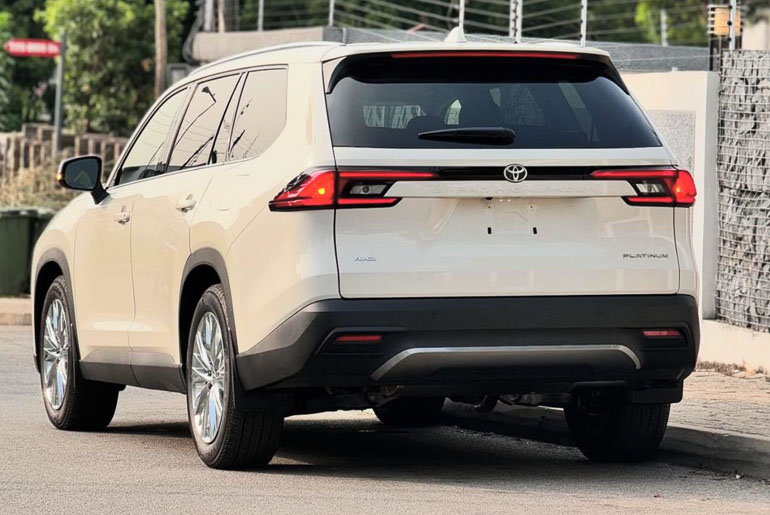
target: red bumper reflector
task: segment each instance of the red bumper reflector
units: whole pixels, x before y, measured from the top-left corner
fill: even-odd
[[[335,338],[335,343],[377,343],[381,342],[383,338],[383,334],[351,334],[347,335],[342,335]]]
[[[679,330],[673,329],[657,329],[653,330],[643,330],[642,333],[645,338],[681,338],[682,334]]]

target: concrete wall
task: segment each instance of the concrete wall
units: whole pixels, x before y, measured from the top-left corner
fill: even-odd
[[[711,72],[671,72],[665,73],[624,74],[624,79],[634,95],[650,116],[677,157],[681,166],[689,169],[693,174],[698,191],[693,220],[693,245],[700,271],[699,298],[702,318],[700,360],[741,364],[753,369],[760,367],[770,370],[770,334],[757,332],[737,327],[714,320],[715,314],[716,285],[718,254],[718,221],[717,140],[719,93],[719,75]]]
[[[312,27],[308,28],[275,30],[260,32],[253,31],[247,32],[201,32],[196,34],[192,48],[195,58],[205,63],[247,51],[281,44],[324,40],[324,27]]]
[[[754,24],[745,28],[742,43],[742,48],[746,50],[770,50],[770,11],[765,11],[766,15],[765,18]]]
[[[701,312],[704,318],[713,318],[715,314],[716,281],[718,238],[718,187],[716,171],[719,75],[712,72],[669,72],[663,73],[625,74],[624,79],[632,93],[648,113],[677,157],[680,166],[692,172],[698,192],[698,199],[694,207],[693,236],[695,252],[700,271],[699,284]]]

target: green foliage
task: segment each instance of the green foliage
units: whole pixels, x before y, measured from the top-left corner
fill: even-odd
[[[10,73],[10,85],[5,91],[9,100],[7,108],[2,111],[2,121],[0,121],[0,130],[19,130],[21,123],[39,120],[42,114],[51,110],[53,106],[53,90],[47,86],[54,68],[54,60],[45,58],[8,58]],[[0,0],[0,14],[4,17],[6,29],[0,36],[0,46],[12,37],[23,38],[43,38],[47,37],[40,24],[34,20],[34,12],[40,5],[40,0]],[[5,56],[5,52],[0,51]]]
[[[707,11],[708,1],[698,0],[647,0],[638,2],[636,9],[636,23],[644,32],[648,40],[654,43],[661,43],[660,24],[660,11],[665,7],[668,17],[668,26],[667,37],[670,45],[704,45],[708,42],[707,29]]]
[[[12,77],[11,58],[5,53],[0,51],[0,131],[9,131],[14,129],[13,124],[13,118],[9,116],[10,108],[10,97],[9,93],[12,81]],[[6,12],[0,12],[0,41],[6,41],[10,36],[10,14]]]
[[[125,135],[136,126],[141,115],[153,101],[154,5],[143,0],[48,0],[45,9],[38,16],[50,36],[57,39],[60,31],[67,31],[67,60],[65,72],[64,104],[67,123],[77,131],[90,131]],[[169,55],[178,55],[182,40],[181,27],[189,4],[183,0],[166,0]]]

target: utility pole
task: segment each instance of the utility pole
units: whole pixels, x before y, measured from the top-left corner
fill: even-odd
[[[335,0],[329,0],[329,8],[328,25],[333,27],[334,23],[335,5]]]
[[[736,23],[737,19],[738,1],[736,0],[731,0],[730,3],[729,35],[729,50],[735,50],[737,46],[736,43],[737,30]]]
[[[665,47],[669,46],[668,39],[668,25],[667,12],[665,8],[660,8],[660,25],[661,45]]]
[[[204,0],[204,15],[203,30],[206,32],[214,32],[214,0]]]
[[[521,35],[523,18],[523,0],[510,0],[509,27],[509,37],[515,38],[516,43],[521,43]]]
[[[60,31],[59,46],[59,60],[57,64],[56,75],[55,107],[54,116],[53,151],[53,158],[57,159],[60,154],[61,150],[62,118],[63,120],[62,105],[62,99],[64,84],[64,76],[66,56],[66,31]]]
[[[165,4],[165,0],[154,0],[155,10],[155,97],[157,98],[165,91],[166,87],[167,47],[166,15]]]
[[[588,0],[581,0],[581,17],[580,40],[580,44],[582,47],[586,47],[587,37],[587,28],[588,6]]]
[[[257,22],[258,25],[257,30],[261,32],[262,31],[264,30],[264,0],[259,0],[258,7],[258,18]]]
[[[217,7],[218,32],[227,32],[227,0],[218,0]]]

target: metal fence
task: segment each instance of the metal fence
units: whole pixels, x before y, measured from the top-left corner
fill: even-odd
[[[198,0],[203,31],[248,31],[328,25],[376,29],[422,30],[444,32],[460,24],[466,32],[522,38],[625,42],[704,46],[708,43],[706,33],[708,12],[706,2],[688,2],[680,4],[672,0],[659,3],[643,2],[638,0]]]
[[[733,51],[723,54],[720,86],[718,171],[719,191],[719,252],[716,309],[719,318],[732,324],[770,333],[770,52],[744,51]]]

